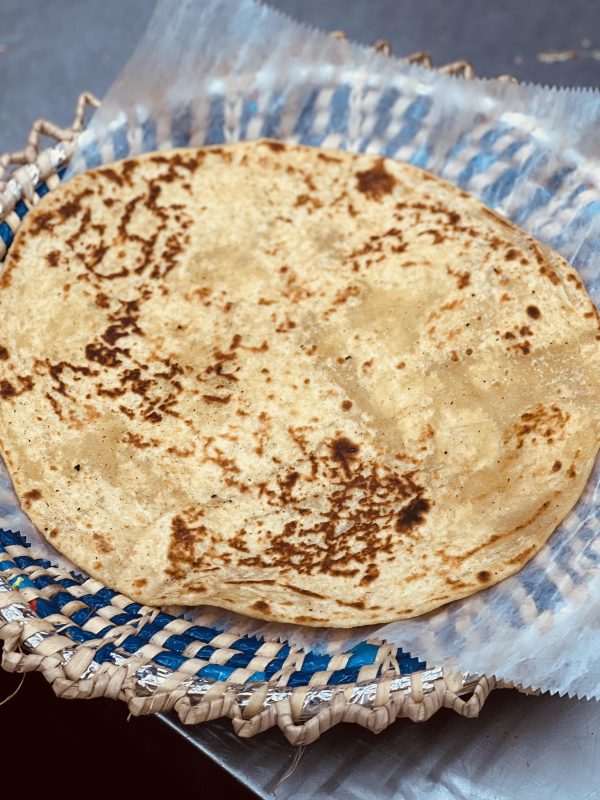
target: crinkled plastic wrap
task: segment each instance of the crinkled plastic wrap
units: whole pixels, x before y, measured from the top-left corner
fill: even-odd
[[[175,146],[211,144],[263,137],[383,154],[420,166],[469,191],[528,232],[558,250],[577,267],[597,305],[600,301],[600,164],[595,159],[599,143],[600,95],[590,91],[563,91],[491,81],[469,81],[443,76],[309,29],[251,0],[162,1],[136,52],[83,135],[70,169],[79,171],[132,154]],[[600,698],[600,470],[597,463],[582,498],[539,555],[514,576],[489,589],[420,618],[378,627],[336,631],[264,623],[210,607],[184,610],[202,624],[226,625],[235,631],[285,637],[302,646],[333,652],[368,637],[382,637],[428,660],[428,664],[480,672],[535,688]],[[13,509],[9,522],[35,539],[31,526],[25,527]]]

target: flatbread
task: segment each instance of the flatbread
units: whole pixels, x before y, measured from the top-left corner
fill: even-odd
[[[380,158],[264,141],[145,155],[77,176],[48,196],[26,218],[0,278],[0,436],[3,454],[25,512],[50,542],[91,575],[144,604],[212,604],[270,620],[336,627],[354,626],[415,616],[482,589],[514,573],[533,557],[579,498],[597,453],[600,415],[600,351],[598,315],[577,274],[564,260],[460,190],[414,167]]]

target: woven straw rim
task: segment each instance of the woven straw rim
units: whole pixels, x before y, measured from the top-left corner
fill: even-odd
[[[323,731],[342,721],[358,723],[378,733],[400,716],[423,722],[443,706],[469,718],[477,715],[496,681],[483,677],[466,686],[462,675],[440,669],[405,672],[406,662],[391,644],[363,643],[360,648],[370,649],[372,658],[359,670],[357,678],[350,684],[344,669],[356,652],[327,658],[324,672],[311,668],[309,683],[294,685],[308,654],[280,642],[258,640],[198,627],[187,621],[135,603],[92,579],[82,579],[43,560],[32,558],[22,536],[0,530],[0,638],[4,639],[3,667],[11,672],[41,671],[59,697],[85,699],[101,696],[124,700],[134,715],[175,710],[183,724],[193,724],[229,715],[239,736],[251,736],[277,724],[290,742],[296,745],[312,743]],[[239,664],[240,655],[247,668],[230,669],[227,680],[199,677],[234,661]],[[252,680],[256,669],[277,664],[277,672],[265,680]],[[178,643],[177,655],[167,649],[169,640]],[[466,691],[474,691],[467,701],[458,696]],[[250,659],[243,650],[251,649]]]

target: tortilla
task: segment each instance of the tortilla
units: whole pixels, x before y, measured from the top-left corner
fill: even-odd
[[[597,313],[573,267],[472,197],[419,169],[382,158],[264,141],[141,156],[77,176],[48,196],[26,218],[0,278],[0,432],[3,454],[24,510],[53,545],[93,576],[145,604],[211,604],[269,620],[346,628],[414,616],[483,589],[516,572],[538,552],[581,494],[597,453],[600,413],[600,333]]]

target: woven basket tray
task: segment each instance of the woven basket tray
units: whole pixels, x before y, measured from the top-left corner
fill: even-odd
[[[366,641],[344,653],[331,656],[302,651],[291,642],[269,641],[202,626],[137,603],[98,582],[67,571],[39,558],[20,533],[0,529],[0,636],[4,641],[2,667],[11,672],[41,671],[59,697],[71,698],[107,697],[124,700],[134,715],[174,710],[185,725],[229,716],[238,735],[248,737],[277,725],[293,745],[306,745],[338,722],[354,722],[379,733],[400,716],[423,722],[444,706],[466,717],[476,717],[495,683],[494,679],[452,673],[442,667],[433,669],[391,644]],[[25,150],[0,157],[0,168],[15,168],[7,181],[0,183],[0,260],[5,256],[26,213],[59,184],[75,148],[74,139],[82,129],[86,106],[100,104],[90,94],[81,95],[72,127],[63,130],[45,121],[35,122]],[[471,75],[469,65],[462,62],[446,67],[444,71]],[[59,143],[40,152],[40,136],[53,136]],[[410,60],[428,63],[427,54],[415,54]]]

